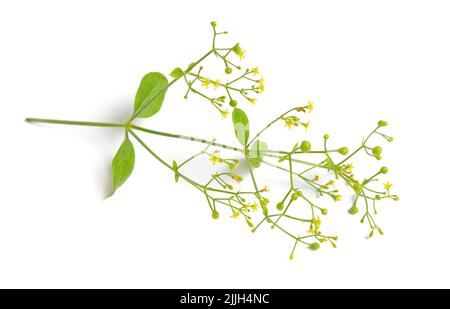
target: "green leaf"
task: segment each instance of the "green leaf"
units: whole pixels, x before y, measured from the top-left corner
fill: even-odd
[[[157,113],[160,109],[163,102],[166,91],[166,88],[168,84],[167,78],[162,74],[157,72],[153,72],[145,75],[142,79],[139,87],[136,94],[134,104],[134,113],[138,112],[136,117],[145,118],[152,116]]]
[[[253,143],[250,149],[250,152],[249,163],[251,167],[256,168],[260,167],[262,161],[264,157],[264,152],[268,149],[268,145],[265,142],[258,140],[257,141]]]
[[[184,75],[184,71],[180,68],[178,67],[174,69],[173,69],[171,73],[169,75],[174,78],[177,79],[183,76]]]
[[[113,192],[111,195],[126,181],[133,171],[135,159],[135,153],[133,145],[129,139],[125,138],[112,161],[113,183]]]
[[[175,182],[178,182],[179,178],[178,167],[177,163],[174,159],[172,163],[172,167],[173,169],[175,174],[174,176]]]
[[[232,119],[234,126],[235,134],[237,138],[241,145],[246,146],[247,143],[249,138],[249,121],[247,116],[244,111],[236,107],[233,111],[232,115]]]

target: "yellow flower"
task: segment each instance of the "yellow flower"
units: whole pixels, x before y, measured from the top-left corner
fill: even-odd
[[[258,204],[256,203],[254,203],[249,206],[253,209],[252,210],[256,211],[257,209]]]
[[[293,119],[289,117],[285,119],[285,126],[288,127],[289,131],[293,125],[294,127],[295,125],[295,123]]]
[[[216,151],[212,153],[209,159],[211,162],[212,160],[212,164],[215,165],[218,163],[219,163],[223,160],[219,157],[219,153],[220,152]]]
[[[240,45],[238,44],[237,44],[233,47],[232,51],[240,58],[241,61],[245,56],[245,51],[243,50],[242,49]]]
[[[351,174],[352,172],[353,165],[354,164],[350,163],[344,166],[344,172],[347,174]]]
[[[256,102],[256,99],[254,98],[247,98],[247,100],[253,104],[257,103]]]
[[[231,178],[237,182],[238,184],[243,180],[242,176],[236,174],[232,174],[231,177]]]
[[[213,82],[214,89],[218,89],[216,88],[220,87],[221,80],[217,79],[215,79],[217,80]]]
[[[258,85],[258,86],[255,88],[261,92],[264,92],[265,88],[264,80],[263,76],[261,79],[257,81]]]
[[[389,182],[387,182],[383,184],[384,187],[388,192],[392,186],[393,185]]]
[[[310,123],[309,121],[305,123],[300,123],[305,129],[306,131],[309,127]]]
[[[259,69],[257,66],[251,69],[251,70],[254,75],[255,76],[259,74]]]
[[[268,186],[264,186],[264,188],[260,191],[263,192],[269,192],[269,187]]]
[[[235,218],[239,217],[240,213],[240,212],[233,209],[232,211],[232,215],[231,218]]]
[[[391,199],[395,201],[399,201],[400,199],[401,198],[397,195],[393,195],[392,194]]]
[[[342,199],[342,197],[339,193],[338,195],[334,195],[333,197],[336,202],[339,201],[343,200]]]
[[[313,108],[313,103],[309,101],[307,101],[308,105],[306,108],[309,112],[312,112]]]
[[[313,178],[314,181],[318,181],[319,180],[319,176],[318,175],[314,175],[316,176]]]
[[[238,54],[238,55],[240,59],[241,60],[245,58],[245,51],[241,49],[239,53]]]
[[[211,80],[207,78],[203,79],[202,80],[202,86],[205,86],[203,87],[208,88],[211,83]]]
[[[228,118],[227,117],[229,113],[228,110],[224,110],[226,111],[220,111],[221,115],[222,115],[222,119]]]
[[[317,218],[313,219],[314,230],[314,234],[317,234],[318,230],[319,231],[321,224],[321,220],[318,216]]]

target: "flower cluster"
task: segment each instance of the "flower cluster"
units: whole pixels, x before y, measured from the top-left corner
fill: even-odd
[[[242,48],[239,43],[236,44],[231,47],[216,47],[217,37],[229,33],[225,31],[221,32],[216,31],[217,24],[212,21],[213,35],[212,53],[223,63],[225,76],[221,77],[211,77],[204,73],[205,69],[202,65],[195,73],[191,71],[183,75],[187,88],[184,98],[187,99],[190,93],[195,94],[208,101],[221,115],[224,120],[229,114],[226,104],[233,108],[237,106],[240,99],[255,104],[257,100],[255,96],[263,92],[265,88],[264,78],[260,76],[260,72],[258,67],[243,69],[241,66],[234,63],[233,55],[241,60],[245,57],[245,52]],[[239,74],[234,75],[235,69]]]

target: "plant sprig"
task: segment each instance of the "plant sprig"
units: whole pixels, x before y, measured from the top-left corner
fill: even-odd
[[[211,49],[184,69],[177,67],[170,72],[170,80],[163,74],[158,72],[147,73],[142,79],[135,96],[133,113],[126,123],[99,122],[27,118],[26,122],[117,128],[124,129],[124,139],[112,161],[113,186],[111,196],[131,176],[135,163],[134,141],[141,146],[155,159],[171,171],[176,183],[181,179],[199,191],[204,197],[214,219],[219,219],[222,213],[228,213],[231,218],[241,218],[252,232],[256,232],[264,223],[290,237],[294,243],[290,256],[292,260],[296,248],[301,244],[316,251],[324,242],[336,247],[337,236],[321,233],[322,218],[328,214],[327,208],[314,202],[309,192],[314,192],[317,197],[326,196],[336,203],[343,199],[338,186],[341,182],[352,190],[353,200],[348,212],[353,215],[362,214],[360,221],[368,224],[370,238],[375,232],[384,233],[375,221],[379,201],[388,199],[396,201],[400,198],[391,192],[392,183],[388,182],[381,183],[379,178],[388,173],[388,168],[383,166],[365,178],[357,178],[353,172],[353,161],[359,155],[367,155],[381,161],[382,147],[374,143],[375,136],[390,142],[394,139],[381,131],[389,124],[385,121],[379,121],[375,129],[368,134],[357,148],[351,151],[347,147],[329,148],[328,143],[330,136],[325,134],[321,148],[313,148],[311,142],[306,140],[298,141],[289,149],[270,149],[267,143],[261,139],[265,132],[281,124],[289,130],[299,127],[308,130],[310,123],[305,116],[313,110],[313,103],[309,101],[303,106],[294,107],[281,114],[251,137],[249,118],[245,111],[245,102],[256,103],[256,96],[264,91],[265,85],[257,67],[243,69],[236,63],[245,57],[245,52],[239,43],[226,47],[218,47],[218,38],[228,32],[218,32],[216,23],[212,21],[213,36]],[[135,125],[134,119],[152,117],[160,111],[166,93],[178,80],[182,80],[187,88],[184,97],[188,98],[192,94],[206,101],[225,119],[231,111],[235,137],[240,146],[232,146],[196,137],[160,131]],[[205,145],[200,151],[179,162],[162,158],[154,149],[143,141],[141,134],[159,135],[171,139],[180,139]],[[270,187],[262,186],[257,170],[263,165],[285,173],[287,190],[272,204],[267,196]],[[184,167],[200,157],[208,157],[214,168],[208,180],[203,183],[188,176]],[[202,62],[212,56],[223,66],[225,77],[213,77],[206,75]],[[239,164],[248,165],[251,189],[243,189],[241,185],[244,179],[236,171]],[[229,151],[239,154],[243,160],[221,156],[220,150]]]

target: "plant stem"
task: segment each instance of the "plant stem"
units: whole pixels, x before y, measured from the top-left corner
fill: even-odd
[[[101,122],[81,121],[59,120],[50,119],[32,118],[26,118],[25,121],[29,123],[41,123],[56,124],[69,125],[84,126],[105,127],[126,127],[126,125],[117,123]]]

